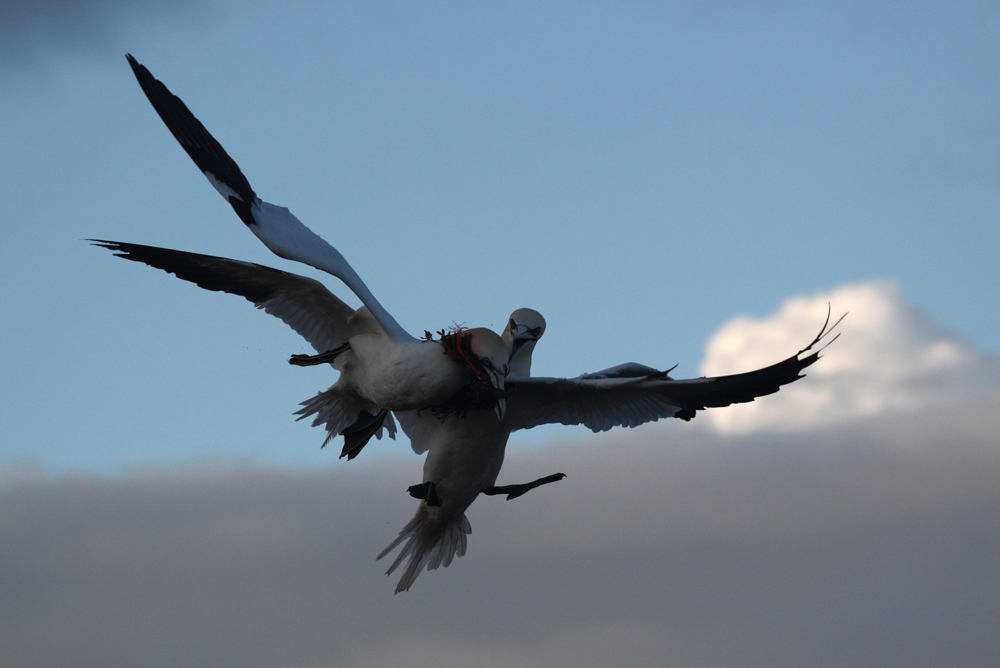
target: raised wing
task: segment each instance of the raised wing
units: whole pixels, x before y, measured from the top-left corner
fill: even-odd
[[[188,109],[182,100],[171,93],[167,87],[153,76],[146,67],[138,63],[129,53],[125,55],[143,91],[166,126],[210,182],[232,206],[242,221],[249,226],[256,224],[251,212],[251,205],[260,201],[236,163],[194,115]]]
[[[747,402],[776,392],[783,386],[803,377],[801,371],[817,361],[820,350],[809,353],[840,321],[828,328],[829,314],[822,330],[806,348],[777,364],[746,373],[720,377],[683,380],[670,379],[667,373],[636,364],[625,364],[600,372],[569,379],[508,377],[505,384],[512,391],[507,400],[507,420],[511,432],[553,422],[568,425],[582,424],[596,432],[606,431],[616,426],[633,427],[670,416],[689,421],[699,410]]]
[[[219,291],[242,296],[264,311],[279,318],[305,339],[320,353],[339,347],[354,333],[352,323],[355,311],[316,280],[264,266],[230,259],[129,243],[99,240],[92,240],[97,245],[113,251],[117,257],[146,264],[165,271],[208,290]]]
[[[306,226],[286,208],[263,201],[256,194],[237,164],[180,99],[128,53],[128,61],[144,93],[170,131],[216,190],[226,199],[249,229],[274,253],[283,258],[304,263],[338,277],[360,298],[390,336],[398,340],[414,340],[380,304],[342,254]]]

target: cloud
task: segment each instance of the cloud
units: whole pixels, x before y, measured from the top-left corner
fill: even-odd
[[[106,39],[109,30],[116,21],[136,10],[171,15],[185,13],[195,4],[189,0],[165,3],[153,0],[132,1],[128,0],[5,0],[2,4],[3,19],[0,23],[0,62],[19,63],[33,56],[34,48],[42,44],[69,44],[77,47]]]
[[[968,400],[1000,391],[1000,359],[976,351],[966,340],[934,323],[927,315],[905,302],[895,282],[883,281],[843,286],[822,294],[790,298],[777,312],[763,319],[737,317],[725,324],[708,341],[700,373],[711,376],[736,373],[776,363],[778,352],[799,350],[817,333],[830,303],[835,317],[844,312],[851,312],[838,328],[843,335],[823,353],[821,360],[806,370],[807,378],[753,403],[705,413],[705,421],[721,434],[747,433],[758,430],[784,431],[836,424],[888,411],[941,412]]]
[[[394,581],[373,557],[410,517],[414,503],[403,490],[421,475],[417,458],[368,458],[310,474],[243,468],[129,475],[116,480],[24,477],[0,482],[0,649],[4,665],[33,666],[339,666],[664,666],[991,666],[1000,654],[994,619],[1000,614],[1000,402],[992,401],[937,415],[880,415],[833,430],[719,439],[686,423],[655,424],[540,449],[510,449],[501,484],[564,470],[570,477],[513,501],[483,497],[469,510],[473,528],[468,555],[447,569],[423,574],[411,592],[392,596]]]

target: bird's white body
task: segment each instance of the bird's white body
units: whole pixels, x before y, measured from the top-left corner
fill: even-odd
[[[491,411],[470,411],[463,417],[441,421],[431,416],[421,415],[410,438],[428,448],[423,470],[423,481],[433,481],[442,502],[438,514],[444,519],[458,515],[466,509],[483,490],[494,485],[503,463],[505,447],[510,434]]]
[[[378,555],[379,560],[405,541],[406,542],[386,573],[390,574],[409,557],[395,592],[407,591],[423,569],[433,570],[441,566],[447,567],[455,557],[464,557],[472,527],[464,513],[481,493],[495,484],[504,461],[505,449],[510,433],[491,411],[470,411],[463,417],[449,416],[442,421],[429,412],[396,415],[415,448],[428,452],[423,469],[423,483],[433,483],[440,505],[430,505],[426,499],[420,501],[415,515],[390,545]]]
[[[351,347],[335,363],[342,377],[334,387],[341,389],[342,397],[356,397],[355,403],[373,405],[379,409],[396,410],[410,410],[444,403],[461,389],[467,380],[468,368],[447,356],[439,343],[419,340],[408,334],[381,305],[338,251],[302,223],[288,209],[257,200],[250,209],[257,225],[250,226],[251,231],[277,255],[313,266],[340,278],[365,303],[364,314],[354,320],[364,329],[346,338]]]
[[[344,396],[357,395],[382,408],[405,411],[443,404],[460,390],[467,381],[468,369],[446,355],[440,343],[436,341],[396,341],[383,334],[363,333],[348,338],[351,348],[336,359],[335,366],[342,374],[334,386]]]

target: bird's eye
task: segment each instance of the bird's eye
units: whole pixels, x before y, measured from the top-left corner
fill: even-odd
[[[517,325],[513,319],[510,319],[509,324],[509,329],[512,334],[516,331],[517,327]]]

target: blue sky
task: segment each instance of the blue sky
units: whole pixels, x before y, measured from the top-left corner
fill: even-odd
[[[0,63],[3,220],[0,230],[0,280],[8,289],[0,341],[0,462],[40,465],[45,471],[106,473],[205,457],[240,457],[297,468],[331,464],[336,453],[317,450],[323,434],[291,419],[297,403],[334,381],[328,370],[290,368],[287,355],[307,349],[296,335],[237,298],[207,293],[150,269],[118,261],[81,240],[94,236],[246,259],[315,276],[266,252],[203,179],[148,105],[123,58],[130,51],[187,103],[242,167],[260,196],[289,208],[343,252],[397,319],[412,332],[458,324],[501,326],[510,310],[527,305],[544,312],[550,326],[535,356],[535,374],[568,376],[632,360],[696,376],[706,340],[733,316],[771,314],[788,297],[876,279],[896,279],[907,302],[986,353],[1000,353],[1000,225],[1000,59],[995,38],[1000,15],[991,3],[733,3],[507,4],[183,3],[176,7],[52,2],[14,8]],[[518,437],[529,444],[580,431],[548,431]]]
[[[917,667],[997,665],[1000,608],[1000,232],[1000,10],[991,2],[374,3],[13,0],[0,20],[0,282],[5,288],[0,347],[0,664],[24,666],[452,666]],[[484,496],[467,511],[474,530],[466,557],[421,578],[399,597],[376,556],[413,514],[421,464],[404,442],[374,442],[352,462],[336,460],[339,444],[321,451],[323,432],[292,420],[297,404],[335,381],[330,369],[290,367],[286,359],[309,348],[287,327],[236,297],[209,292],[86,244],[93,236],[231,257],[316,276],[355,305],[338,281],[268,253],[210,187],[153,112],[126,65],[129,51],[187,103],[234,157],[263,199],[286,206],[342,251],[401,325],[416,333],[453,324],[500,326],[515,307],[536,307],[549,322],[532,367],[538,375],[573,375],[628,361],[678,369],[678,377],[751,369],[785,358],[815,335],[827,310],[850,311],[838,339],[802,381],[751,404],[600,435],[561,426],[514,434],[498,483],[510,485],[562,470],[569,477],[512,501]]]

